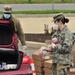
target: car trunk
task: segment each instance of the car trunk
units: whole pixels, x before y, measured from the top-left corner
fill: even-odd
[[[17,64],[17,67],[16,68],[12,68],[11,70],[11,68],[7,69],[1,69],[1,66],[0,69],[0,75],[6,75],[4,74],[9,75],[32,75],[32,70],[30,64],[22,64],[23,57],[23,53],[19,51],[15,51],[11,50],[12,51],[8,50],[0,50],[0,65],[2,65],[2,63],[6,63],[6,65],[10,64],[8,65]]]
[[[8,70],[6,71],[12,70],[16,70],[20,68],[22,61],[23,57],[23,53],[19,51],[15,50],[16,51],[10,50],[0,50],[0,71],[4,71]]]

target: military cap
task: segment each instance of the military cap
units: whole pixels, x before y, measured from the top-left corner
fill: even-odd
[[[64,17],[63,13],[60,13],[56,14],[53,18],[53,22],[57,20],[58,19],[60,19]]]
[[[4,11],[2,12],[7,13],[11,13],[12,11],[12,6],[8,5],[5,5],[4,7]]]

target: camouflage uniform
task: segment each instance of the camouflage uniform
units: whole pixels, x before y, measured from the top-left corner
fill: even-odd
[[[74,38],[72,32],[68,29],[66,25],[65,26],[63,30],[58,30],[52,37],[54,38],[55,36],[58,40],[60,44],[60,45],[55,47],[53,54],[53,64],[52,69],[53,75],[63,75],[67,75],[67,67],[69,67],[73,62],[73,46]],[[66,74],[64,74],[64,73],[65,73]]]

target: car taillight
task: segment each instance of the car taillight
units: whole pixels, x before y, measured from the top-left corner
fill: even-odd
[[[22,64],[30,64],[30,57],[28,56],[23,56]]]

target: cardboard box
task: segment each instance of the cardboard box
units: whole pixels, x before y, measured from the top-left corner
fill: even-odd
[[[75,42],[73,46],[74,50],[75,52]]]
[[[53,74],[45,73],[43,74],[46,75],[51,75]]]
[[[35,66],[44,67],[44,62],[36,60],[34,60],[34,64]]]
[[[45,75],[51,75],[52,73],[52,68],[51,70],[52,66],[52,60],[46,60],[48,61],[44,61],[44,69]]]
[[[44,68],[44,72],[47,74],[52,74],[52,70],[49,68]]]
[[[36,51],[32,54],[32,58],[35,60],[43,61],[52,59],[52,54],[48,53],[46,54],[45,58],[43,58],[40,56],[39,55],[40,49]]]
[[[53,58],[53,55],[49,52],[47,52],[46,56],[45,54],[45,59],[50,60],[54,59]]]
[[[45,59],[40,56],[39,55],[40,50],[35,51],[32,55],[32,58],[35,60],[44,61]]]
[[[71,67],[68,73],[71,75],[73,75],[74,74],[75,75],[75,71],[75,67]]]
[[[70,72],[69,75],[75,75],[75,72],[73,73]]]
[[[36,72],[40,72],[40,73],[44,72],[43,67],[35,66],[35,68]]]
[[[36,71],[36,75],[44,75],[43,71],[42,73],[38,72],[37,72]]]
[[[52,60],[46,60],[48,61],[44,61],[44,66],[45,68],[49,68],[49,70],[52,66]]]

